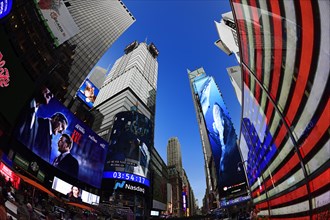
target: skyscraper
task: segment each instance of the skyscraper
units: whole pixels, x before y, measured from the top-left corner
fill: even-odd
[[[95,67],[92,71],[88,78],[89,78],[90,82],[91,81],[99,90],[103,84],[106,77],[107,70],[99,66],[95,66]]]
[[[183,167],[182,164],[182,160],[181,149],[179,141],[177,137],[173,137],[168,140],[167,151],[167,165],[170,166],[175,166],[180,175],[182,179],[182,171]]]
[[[100,90],[94,105],[94,109],[99,111],[103,116],[105,118],[96,118],[94,124],[94,130],[107,140],[110,138],[110,133],[113,122],[113,118],[116,113],[123,111],[130,111],[132,106],[136,106],[137,110],[148,118],[154,123],[155,107],[157,85],[158,65],[157,59],[158,51],[153,43],[148,44],[144,42],[140,43],[136,41],[127,46],[124,52],[126,53],[116,61]]]
[[[238,62],[240,62],[238,43],[236,29],[236,25],[233,16],[232,11],[222,14],[222,18],[220,22],[220,23],[215,21],[216,26],[220,39],[218,39],[215,43],[215,45],[228,55],[231,55],[233,52]]]
[[[68,41],[71,45],[75,45],[75,53],[74,58],[69,75],[69,85],[67,89],[68,92],[66,96],[66,100],[64,104],[68,105],[76,93],[79,87],[85,78],[106,51],[128,27],[134,23],[135,19],[128,9],[121,0],[116,1],[110,0],[83,1],[77,0],[65,0],[64,2],[73,18],[80,30],[78,34]]]
[[[232,66],[234,67],[230,67],[226,68],[232,84],[235,91],[236,96],[241,106],[242,104],[242,100],[241,102],[242,96],[242,82],[241,71],[240,66]]]

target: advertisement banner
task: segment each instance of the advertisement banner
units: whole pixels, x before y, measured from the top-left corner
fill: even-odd
[[[149,175],[150,149],[152,142],[152,123],[147,117],[135,111],[127,111],[125,112],[121,112],[115,115],[113,127],[109,145],[109,149],[106,160],[105,171],[116,171],[134,174],[147,179]]]
[[[237,173],[237,163],[241,161],[236,141],[237,137],[227,109],[225,105],[221,94],[213,78],[207,76],[194,81],[194,85],[195,91],[199,98],[200,106],[203,113],[212,152],[215,164],[219,186],[219,190],[220,196],[225,196],[226,194],[224,187],[237,184],[245,181],[244,173]]]
[[[62,0],[35,0],[37,7],[40,11],[45,23],[49,27],[51,34],[55,41],[55,45],[58,46],[72,37],[76,35],[79,31],[78,27],[74,21],[67,8]]]
[[[80,203],[82,202],[90,204],[95,205],[99,204],[99,201],[100,197],[99,196],[86,191],[81,189],[78,187],[70,184],[64,181],[57,177],[54,177],[53,181],[52,188],[53,189],[61,193],[67,197],[65,198],[70,201]]]
[[[104,163],[108,146],[108,143],[101,138],[95,133],[57,100],[50,95],[50,90],[44,89],[45,95],[48,96],[48,101],[41,104],[37,96],[30,102],[29,107],[21,113],[21,117],[15,129],[14,135],[16,139],[45,161],[72,177],[96,187],[100,187],[103,173]]]
[[[99,89],[88,79],[87,78],[77,92],[77,97],[79,97],[88,107],[92,108],[94,104],[96,98],[99,92]]]

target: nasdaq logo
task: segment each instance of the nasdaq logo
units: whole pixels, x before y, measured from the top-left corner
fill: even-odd
[[[114,190],[116,190],[118,188],[123,188],[125,184],[125,181],[120,182],[122,183],[117,182],[115,183]]]

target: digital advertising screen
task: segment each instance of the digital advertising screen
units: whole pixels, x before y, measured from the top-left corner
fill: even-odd
[[[11,182],[13,187],[16,189],[18,189],[20,184],[20,180],[21,180],[19,176],[14,173],[11,169],[2,162],[0,162],[0,174],[5,177],[6,182],[7,181],[9,181]]]
[[[36,108],[38,101],[37,96],[30,102],[27,108],[22,111],[21,116],[14,130],[14,137],[41,158],[53,166],[72,177],[98,188],[100,187],[103,173],[104,162],[106,157],[106,153],[108,148],[108,143],[101,138],[95,133],[57,100],[50,95],[50,91],[45,88],[44,95],[49,96],[47,102],[44,101]]]
[[[82,202],[94,205],[99,204],[99,200],[100,198],[99,196],[86,191],[76,186],[70,184],[64,181],[57,177],[54,177],[53,181],[52,188],[53,189],[61,193],[66,196],[67,199],[73,202]]]
[[[216,168],[219,185],[219,190],[220,196],[226,195],[224,187],[236,184],[245,181],[244,172],[238,173],[237,170],[237,165],[241,160],[237,145],[237,137],[227,109],[225,105],[221,94],[213,78],[208,76],[206,76],[194,81],[194,85],[195,93],[198,95],[201,109],[203,113],[204,119],[208,133],[211,148]]]
[[[144,179],[148,179],[149,173],[150,154],[150,149],[152,142],[152,123],[147,117],[135,111],[124,111],[126,112],[121,112],[115,115],[109,146],[109,148],[104,169],[105,173],[109,171],[116,172],[117,176],[112,176],[113,178],[117,178],[120,173],[124,173],[137,175],[128,179],[134,178],[135,182]],[[127,174],[123,174],[125,180]],[[145,181],[141,184],[147,183]]]
[[[62,0],[35,0],[36,6],[40,11],[44,21],[48,28],[51,32],[52,36],[54,36],[55,44],[57,46],[63,43],[72,37],[79,33],[79,29],[72,17],[69,11]]]
[[[97,96],[99,92],[99,89],[88,79],[87,78],[77,92],[77,96],[89,107],[92,108],[96,99]]]

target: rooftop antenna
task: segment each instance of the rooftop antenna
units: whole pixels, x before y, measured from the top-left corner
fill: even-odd
[[[146,35],[145,42],[147,45],[147,39],[148,37]]]

